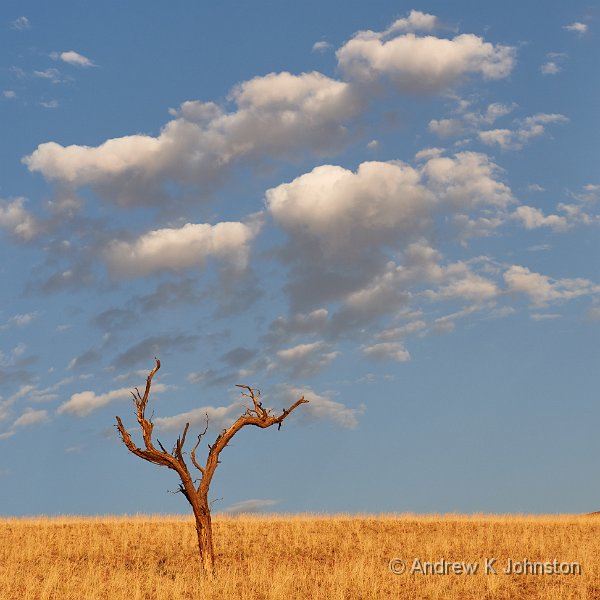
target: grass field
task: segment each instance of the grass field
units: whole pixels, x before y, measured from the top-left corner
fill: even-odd
[[[213,523],[219,571],[211,582],[199,578],[195,530],[191,518],[156,516],[116,517],[5,518],[0,520],[0,598],[4,600],[176,600],[181,598],[232,599],[406,599],[482,600],[493,599],[596,600],[600,598],[600,517],[578,516],[521,516],[313,515],[262,516],[245,515],[233,517],[217,516]],[[508,558],[515,561],[579,563],[581,574],[503,574]],[[480,563],[476,575],[409,573],[417,558],[423,563],[444,561]],[[390,572],[389,562],[395,558],[404,560],[407,571],[399,576]],[[496,574],[484,574],[485,559],[496,558]]]

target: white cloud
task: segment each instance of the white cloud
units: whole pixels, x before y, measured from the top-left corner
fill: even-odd
[[[61,74],[59,70],[54,68],[48,68],[44,70],[34,70],[32,74],[37,78],[50,80],[54,83],[60,83],[62,80]]]
[[[426,322],[420,319],[418,319],[403,325],[382,330],[377,335],[377,339],[385,341],[396,341],[403,340],[407,337],[421,331],[426,328]]]
[[[299,344],[293,347],[284,349],[277,352],[277,362],[271,364],[271,368],[282,368],[287,369],[293,374],[298,377],[309,377],[327,366],[337,357],[339,353],[330,349],[323,341],[318,342]]]
[[[249,254],[249,244],[258,232],[256,224],[249,225],[238,222],[222,222],[214,225],[189,223],[180,228],[170,228],[151,231],[144,234],[132,242],[114,240],[108,245],[105,254],[111,273],[122,276],[142,276],[161,271],[170,270],[179,271],[201,266],[208,257],[215,257],[225,261],[241,271],[247,266]]]
[[[485,235],[502,223],[507,206],[514,202],[510,189],[498,177],[500,169],[483,154],[464,152],[451,157],[433,157],[417,168],[398,161],[361,163],[355,173],[338,166],[325,165],[266,192],[267,208],[277,224],[290,236],[282,257],[292,265],[289,289],[294,310],[313,308],[328,300],[344,300],[344,313],[336,315],[334,329],[352,326],[366,318],[406,304],[408,288],[398,286],[394,262],[389,270],[386,266],[388,248],[400,253],[419,239],[434,235],[437,227],[447,228],[444,234],[460,239],[464,236]]]
[[[131,398],[131,388],[121,388],[101,394],[97,394],[93,391],[89,390],[73,394],[69,400],[63,403],[58,407],[57,412],[59,414],[69,413],[79,417],[83,417],[88,415],[92,412],[109,404],[115,401]],[[157,393],[161,393],[167,389],[164,384],[156,383],[152,386],[152,392]]]
[[[21,314],[17,314],[10,318],[8,322],[17,326],[20,327],[28,325],[35,319],[40,315],[37,311],[33,311],[35,312]]]
[[[568,123],[569,119],[563,115],[559,114],[553,114],[537,113],[539,114],[527,117],[520,122],[517,130],[503,129],[497,129],[478,132],[479,138],[481,142],[487,145],[499,145],[503,150],[514,149],[520,149],[533,138],[541,136],[546,132],[545,126],[550,123],[563,124]]]
[[[2,94],[4,98],[9,99],[15,99],[17,96],[16,92],[13,90],[3,90]]]
[[[238,400],[227,406],[216,407],[212,406],[204,406],[171,416],[156,418],[155,423],[158,428],[165,431],[182,431],[186,424],[189,423],[191,428],[203,428],[206,422],[206,417],[208,413],[209,425],[211,428],[220,429],[227,427],[233,423],[239,416],[243,414],[244,409],[241,401]]]
[[[13,424],[13,428],[29,427],[30,426],[39,424],[44,422],[48,420],[48,410],[35,410],[31,408],[26,408],[20,417],[17,418]]]
[[[25,209],[25,198],[17,198],[13,200],[0,200],[0,227],[6,230],[15,237],[23,241],[30,241],[41,232],[41,227],[37,219]]]
[[[343,73],[352,78],[366,83],[387,76],[401,92],[437,93],[450,88],[457,84],[469,74],[480,74],[486,79],[500,79],[509,75],[514,65],[515,49],[508,46],[494,45],[473,34],[465,34],[449,39],[426,36],[421,37],[408,33],[387,39],[394,31],[409,28],[409,19],[396,21],[399,26],[380,33],[369,31],[359,32],[336,52],[338,63]],[[413,30],[417,22],[428,23],[430,29],[436,25],[435,16],[414,12],[418,19],[413,19]]]
[[[549,61],[541,65],[540,70],[543,75],[555,75],[561,71],[561,67],[554,61]]]
[[[395,32],[404,31],[430,31],[439,27],[440,25],[439,19],[434,15],[415,10],[411,10],[408,17],[398,19],[384,32],[383,36],[387,37]]]
[[[585,184],[580,192],[570,194],[575,198],[575,199],[583,203],[594,203],[600,199],[600,184]]]
[[[60,60],[71,65],[86,68],[90,67],[95,66],[93,62],[88,58],[77,52],[71,50],[58,53],[59,52],[53,52],[51,55],[52,58],[56,60]]]
[[[525,228],[530,230],[542,227],[549,227],[558,231],[565,231],[570,226],[567,220],[564,216],[554,215],[544,215],[541,209],[525,205],[522,205],[517,208],[513,214],[514,217],[522,223]]]
[[[432,158],[436,158],[440,156],[444,153],[444,149],[433,147],[431,148],[426,148],[419,151],[415,154],[415,159],[417,162],[425,160],[428,160]]]
[[[41,143],[34,152],[23,159],[30,171],[42,173],[46,178],[71,184],[101,186],[101,191],[105,196],[122,204],[149,203],[160,197],[161,182],[165,180],[186,184],[210,183],[222,176],[238,161],[259,162],[267,157],[290,158],[307,149],[319,154],[325,154],[339,148],[349,138],[345,123],[362,112],[363,102],[348,84],[314,72],[298,75],[282,72],[255,78],[235,86],[228,98],[238,106],[232,113],[213,103],[196,101],[184,102],[175,114],[176,118],[167,123],[157,137],[139,134],[110,139],[96,147],[73,145],[65,147],[54,142]]]
[[[324,254],[331,256],[354,249],[354,253],[363,251],[370,246],[420,228],[419,220],[427,217],[431,200],[427,191],[421,184],[419,172],[404,163],[366,162],[360,165],[355,173],[341,167],[330,165],[320,166],[288,183],[269,189],[266,193],[267,207],[277,223],[286,230],[316,240]]]
[[[21,16],[11,22],[10,25],[12,29],[21,31],[31,29],[31,24],[29,20],[26,16]]]
[[[313,44],[312,49],[313,52],[323,52],[332,48],[332,44],[329,43],[325,41],[318,41]]]
[[[281,403],[287,407],[295,402],[299,398],[303,397],[310,402],[302,407],[293,415],[304,420],[307,416],[310,420],[322,421],[323,420],[330,420],[339,426],[346,429],[355,429],[358,425],[358,418],[364,413],[365,407],[361,405],[359,408],[355,409],[346,407],[343,403],[337,402],[326,396],[315,393],[311,388],[305,387],[298,387],[284,384],[277,387],[275,394],[281,398]]]
[[[364,347],[362,349],[363,354],[370,358],[378,360],[392,360],[398,362],[405,362],[410,360],[410,355],[402,343],[398,342],[382,342],[376,344]]]
[[[429,131],[441,137],[449,137],[459,135],[464,131],[463,125],[461,121],[457,119],[433,119],[429,122],[428,127]]]
[[[549,303],[567,301],[585,295],[600,293],[600,286],[596,285],[584,278],[566,278],[555,280],[547,276],[534,272],[523,266],[513,265],[502,275],[507,285],[507,291],[513,293],[523,293],[529,297],[534,306],[542,307]]]
[[[535,184],[530,184],[527,186],[527,190],[531,192],[544,192],[545,188],[543,186],[533,183]]]
[[[58,100],[53,99],[53,100],[46,101],[42,101],[38,104],[41,106],[45,108],[52,109],[58,108],[59,104]]]
[[[575,33],[580,36],[584,35],[588,30],[588,25],[580,22],[576,22],[562,27],[567,31]]]

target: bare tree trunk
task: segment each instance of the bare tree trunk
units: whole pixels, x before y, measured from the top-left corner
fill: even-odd
[[[210,577],[214,575],[215,569],[215,563],[214,548],[212,532],[212,523],[209,505],[207,500],[200,500],[201,504],[198,508],[194,510],[194,514],[196,523],[195,525],[197,534],[198,544],[201,566],[204,575]]]

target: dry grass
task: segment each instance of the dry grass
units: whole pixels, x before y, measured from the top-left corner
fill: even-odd
[[[385,515],[381,516],[345,515],[247,516],[215,518],[215,535],[219,571],[213,581],[202,581],[198,576],[195,532],[191,519],[180,517],[17,518],[0,520],[0,599],[5,600],[174,600],[186,598],[231,599],[399,599],[487,600],[492,599],[597,600],[600,596],[600,518],[575,516],[543,517]],[[477,575],[393,575],[387,567],[392,557],[404,558],[410,566],[414,559],[482,562],[485,557],[497,557],[497,567],[503,567],[507,559],[539,561],[578,561],[582,566],[582,575],[502,575],[485,575],[481,569]]]

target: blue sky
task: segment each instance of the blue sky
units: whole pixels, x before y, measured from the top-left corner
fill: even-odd
[[[433,2],[229,2],[120,3],[4,1],[0,10],[0,165],[0,242],[3,254],[0,314],[0,514],[187,512],[175,475],[132,457],[117,438],[113,416],[135,425],[127,391],[142,384],[157,355],[162,361],[152,398],[158,437],[167,445],[188,421],[198,431],[209,413],[212,436],[244,410],[236,383],[261,387],[270,407],[283,408],[303,394],[308,399],[278,431],[244,430],[224,453],[213,487],[215,510],[393,512],[583,512],[599,509],[600,485],[597,475],[600,302],[598,138],[598,11],[584,2],[517,3]]]

